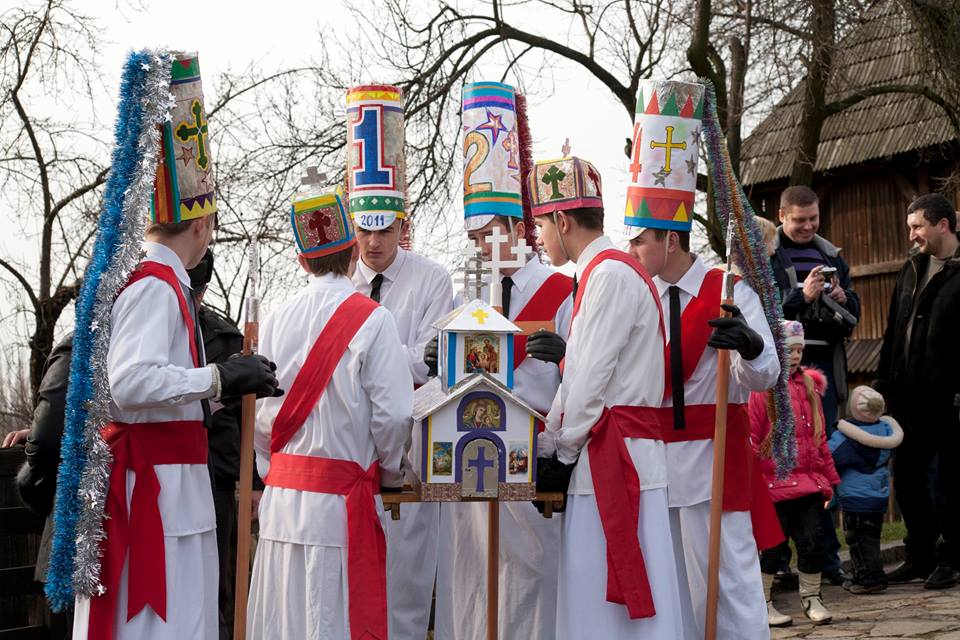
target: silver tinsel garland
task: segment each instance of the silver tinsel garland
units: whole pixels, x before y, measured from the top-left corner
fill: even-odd
[[[98,286],[95,308],[94,341],[91,360],[93,370],[102,373],[94,377],[94,395],[88,407],[88,418],[84,431],[88,460],[80,479],[78,495],[82,507],[77,524],[77,536],[73,583],[75,594],[85,596],[99,595],[105,591],[100,579],[101,543],[105,536],[103,523],[112,456],[99,431],[110,421],[110,390],[107,372],[111,330],[110,321],[114,300],[142,258],[142,243],[146,217],[153,191],[160,147],[159,126],[169,120],[174,99],[169,89],[173,57],[168,51],[159,51],[154,56],[147,72],[146,93],[143,104],[145,124],[138,139],[139,165],[136,178],[125,193],[120,248]]]

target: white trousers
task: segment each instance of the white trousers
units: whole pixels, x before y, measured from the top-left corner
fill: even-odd
[[[422,640],[426,638],[434,586],[437,574],[440,503],[414,503],[401,505],[400,520],[386,519],[385,531],[387,544],[387,590],[389,617],[389,635],[392,640]]]
[[[348,591],[346,571],[346,549],[339,547],[304,545],[262,539],[258,542],[250,589],[247,614],[247,640],[349,640]]]
[[[558,513],[551,519],[544,518],[530,502],[500,502],[499,637],[529,640],[554,640],[555,629],[561,519]],[[442,504],[435,626],[435,640],[484,640],[486,631],[486,593],[488,505],[483,503],[454,503]]]
[[[117,598],[115,613],[114,640],[216,640],[218,636],[218,590],[219,568],[217,549],[216,532],[212,530],[196,534],[164,538],[166,575],[166,622],[148,606],[127,622],[128,592],[128,564],[123,567]],[[99,640],[88,633],[90,599],[77,597],[72,638],[79,640]]]
[[[666,488],[641,491],[638,534],[657,615],[650,618],[631,620],[625,606],[606,601],[607,568],[605,539],[594,495],[570,495],[564,517],[560,561],[559,592],[557,612],[557,639],[562,640],[608,639],[675,640],[682,637],[680,592],[670,533]]]
[[[770,634],[757,549],[749,512],[726,512],[722,514],[717,631],[717,640],[769,640]],[[682,595],[684,626],[684,640],[702,640],[704,635],[708,565],[710,500],[692,506],[671,508],[670,520],[678,565],[678,573],[685,576],[686,591]]]

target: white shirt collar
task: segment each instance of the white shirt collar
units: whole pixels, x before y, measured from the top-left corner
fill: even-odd
[[[179,256],[170,248],[162,244],[145,240],[142,244],[142,248],[146,254],[147,259],[172,267],[179,281],[188,288],[190,288],[190,278],[185,266]]]
[[[406,260],[407,251],[402,248],[398,247],[396,256],[391,264],[382,272],[377,272],[363,262],[362,257],[357,263],[357,269],[366,283],[371,283],[374,278],[378,273],[382,273],[384,279],[392,282],[397,281],[403,266]]]
[[[611,239],[605,235],[601,235],[590,243],[583,250],[577,260],[576,274],[577,280],[582,280],[584,271],[593,258],[602,251],[611,248],[615,248]]]
[[[707,271],[706,266],[698,256],[694,255],[692,264],[675,285],[682,291],[694,297],[699,293],[702,283]],[[658,294],[663,298],[671,284],[665,281],[659,275],[652,278],[658,290]]]
[[[322,275],[317,275],[311,276],[308,287],[313,289],[320,288],[326,288],[343,289],[353,291],[355,290],[352,280],[345,276],[332,273],[327,273]]]
[[[510,276],[514,285],[518,291],[524,291],[525,287],[530,283],[535,271],[541,265],[538,254],[534,253],[527,254],[527,260],[523,266]]]

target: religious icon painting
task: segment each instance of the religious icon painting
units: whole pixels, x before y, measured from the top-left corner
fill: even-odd
[[[479,333],[465,336],[464,361],[464,370],[466,374],[484,372],[492,374],[499,373],[500,367],[499,336],[492,334]]]
[[[432,474],[436,476],[451,476],[453,472],[453,449],[452,442],[434,442],[433,447],[432,470]]]
[[[498,430],[503,428],[503,412],[500,404],[493,397],[481,397],[470,399],[465,403],[461,417],[461,423],[465,429],[485,429]]]
[[[529,441],[509,441],[508,474],[514,475],[527,474],[529,469]]]

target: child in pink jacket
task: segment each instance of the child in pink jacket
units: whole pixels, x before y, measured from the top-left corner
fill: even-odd
[[[795,321],[784,321],[790,360],[789,390],[795,421],[796,449],[796,464],[789,476],[781,481],[776,478],[774,462],[771,455],[772,432],[769,411],[772,401],[772,392],[753,392],[748,403],[751,428],[751,441],[760,460],[761,470],[775,505],[781,526],[786,537],[794,540],[797,549],[801,604],[805,615],[815,624],[827,623],[833,618],[821,599],[820,586],[824,553],[821,513],[840,481],[829,450],[821,399],[827,383],[824,374],[817,370],[800,366],[804,342],[802,325]],[[762,552],[760,561],[767,601],[770,626],[788,626],[793,620],[775,609],[771,598],[771,588],[779,560],[788,542],[784,541],[781,545]]]

